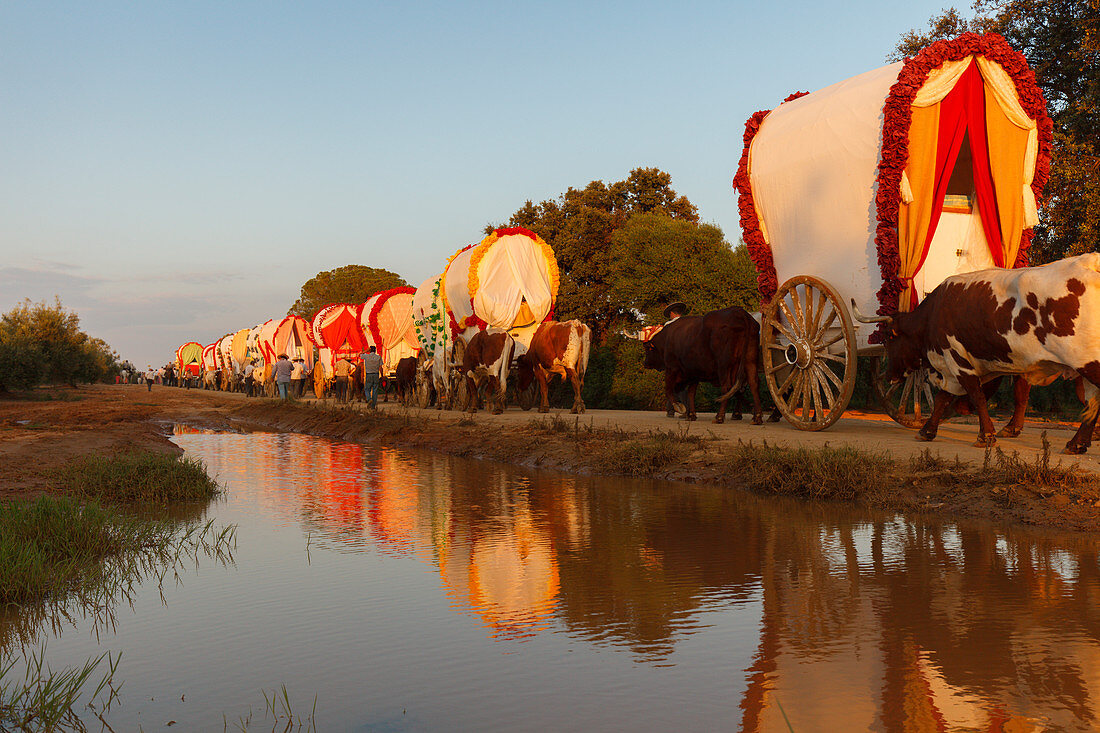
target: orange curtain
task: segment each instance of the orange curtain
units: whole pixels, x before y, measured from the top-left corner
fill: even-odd
[[[1023,229],[1024,215],[1022,192],[1024,180],[1024,172],[1022,163],[1025,159],[1029,132],[1013,124],[1000,107],[990,87],[986,85],[985,89],[986,125],[989,161],[993,179],[1000,229],[1002,236],[1004,266],[1013,267],[1018,253]]]
[[[913,107],[909,138],[909,161],[905,170],[912,193],[912,201],[907,203],[903,201],[899,211],[899,237],[898,248],[901,262],[899,276],[905,286],[900,296],[898,306],[900,311],[909,312],[913,288],[913,278],[923,262],[922,245],[926,238],[931,219],[935,178],[936,152],[941,102],[927,107]]]

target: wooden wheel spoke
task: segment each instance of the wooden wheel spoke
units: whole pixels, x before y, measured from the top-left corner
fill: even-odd
[[[848,363],[848,358],[845,356],[832,354],[825,352],[821,352],[816,355],[818,359],[831,361],[846,367]]]
[[[787,320],[787,325],[794,333],[799,333],[801,324],[795,318],[791,310],[784,299],[779,299],[779,306]],[[787,332],[783,334],[793,341],[798,340]],[[781,324],[776,323],[777,328],[781,328]]]
[[[843,390],[843,382],[842,378],[837,376],[827,365],[818,363],[813,366],[826,376],[833,385],[839,390]]]
[[[804,336],[807,329],[807,322],[803,310],[800,295],[796,286],[791,292],[791,298],[794,311],[794,316],[793,323],[796,324],[796,330]]]
[[[846,338],[846,335],[842,329],[838,334],[826,341],[815,344],[815,347],[820,350],[825,350],[830,346]]]
[[[783,368],[790,366],[784,362],[781,362],[769,367],[765,368],[765,373],[767,376],[771,376]]]
[[[813,376],[812,371],[806,369],[804,372],[802,400],[802,414],[803,420],[808,420],[808,412],[811,406],[811,391]]]
[[[821,325],[818,329],[818,333],[823,332],[832,326],[838,315],[835,305],[829,303],[832,307],[828,318]]]
[[[823,408],[821,388],[821,378],[816,368],[811,368],[810,373],[812,385],[812,394],[815,413],[814,420],[819,421],[825,419],[826,412]]]
[[[798,375],[800,370],[796,368],[792,367],[791,372],[784,381],[778,390],[779,395],[785,395],[787,388]]]
[[[836,401],[837,393],[833,393],[832,386],[834,383],[839,391],[843,389],[842,384],[831,371],[823,365],[815,364],[814,366],[817,371],[822,393],[827,407],[831,410]]]
[[[821,332],[821,317],[828,302],[827,297],[824,291],[819,291],[818,305],[814,313],[812,324],[812,330],[809,334],[811,338],[815,338],[817,334]]]
[[[783,325],[777,321],[772,322],[772,324],[777,331],[778,331],[786,338],[790,341],[793,342],[797,340]]]

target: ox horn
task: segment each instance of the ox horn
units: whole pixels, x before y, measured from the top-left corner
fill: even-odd
[[[886,323],[891,322],[894,320],[893,316],[875,316],[871,317],[865,316],[860,312],[853,297],[851,300],[852,310],[856,320],[865,323]]]

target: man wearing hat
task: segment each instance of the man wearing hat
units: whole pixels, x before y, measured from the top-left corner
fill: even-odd
[[[670,400],[666,402],[666,417],[676,417],[676,412],[686,413],[687,389],[686,384],[674,392],[675,401]],[[675,301],[667,304],[663,312],[667,321],[662,325],[666,326],[689,312],[690,308],[684,303],[680,301]]]

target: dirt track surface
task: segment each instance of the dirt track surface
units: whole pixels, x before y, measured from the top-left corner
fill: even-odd
[[[49,471],[80,455],[147,449],[179,452],[167,438],[172,422],[213,427],[250,427],[303,432],[355,440],[378,439],[361,426],[350,426],[336,413],[293,414],[272,400],[248,399],[241,395],[154,386],[152,392],[137,384],[42,391],[50,400],[0,399],[0,497],[32,495],[49,489]],[[746,420],[713,424],[713,414],[700,414],[697,423],[667,418],[663,413],[592,410],[578,418],[561,409],[553,411],[570,425],[641,434],[674,431],[711,438],[720,456],[722,444],[752,441],[791,446],[849,445],[862,450],[883,452],[903,464],[926,449],[947,458],[981,464],[987,452],[972,445],[978,430],[971,417],[943,424],[936,442],[915,441],[915,433],[880,415],[849,414],[825,432],[800,432],[785,422],[753,426]],[[390,432],[385,441],[532,466],[548,466],[569,470],[586,470],[582,462],[570,458],[573,451],[540,432],[533,421],[545,422],[546,416],[513,408],[498,416],[479,411],[472,426],[462,413],[412,409],[407,414],[430,426],[409,437]],[[936,511],[964,510],[967,515],[1075,529],[1100,529],[1100,508],[1035,499],[1035,506],[1016,506],[1007,514],[982,492],[953,492],[946,507],[942,498],[917,486],[890,504],[893,508]],[[1071,424],[1029,421],[1021,437],[997,441],[1002,450],[1032,461],[1041,449],[1041,434],[1045,430],[1056,454],[1076,429]],[[699,464],[662,472],[661,478],[736,484],[736,478]],[[1084,456],[1056,456],[1087,471],[1100,472],[1100,443]],[[382,403],[379,409],[394,416],[405,413],[404,407]],[[501,446],[485,446],[486,440],[499,441]]]

